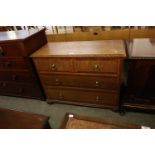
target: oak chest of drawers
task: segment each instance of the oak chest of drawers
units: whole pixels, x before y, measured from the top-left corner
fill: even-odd
[[[75,104],[80,105],[100,107],[105,107],[114,109],[118,108],[119,96],[121,77],[121,68],[123,59],[125,56],[124,42],[120,40],[108,40],[104,41],[83,41],[69,42],[49,43],[31,55],[38,73],[46,95],[48,102],[52,102],[59,101],[59,102]]]
[[[44,95],[41,85],[38,78],[32,61],[30,57],[28,56],[37,50],[45,44],[47,43],[45,32],[45,29],[33,29],[31,30],[22,30],[16,31],[0,32],[0,95],[5,95],[16,96],[32,98],[43,99],[45,98]]]

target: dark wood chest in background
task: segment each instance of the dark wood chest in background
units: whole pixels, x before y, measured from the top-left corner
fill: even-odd
[[[127,71],[127,79],[126,88],[123,94],[123,102],[122,106],[126,109],[133,109],[146,110],[150,111],[151,110],[155,111],[155,40],[153,39],[145,38],[143,39],[134,39],[129,42],[127,42],[127,53],[128,57],[126,61]]]
[[[99,107],[105,107],[114,109],[118,109],[119,101],[119,97],[121,78],[121,74],[122,62],[125,55],[124,42],[120,40],[107,40],[105,41],[81,41],[69,42],[49,43],[41,48],[37,52],[33,53],[31,57],[32,57],[34,62],[40,78],[47,98],[49,102],[57,101],[65,103],[75,104],[79,105]]]
[[[45,32],[45,29],[34,29],[30,30],[22,30],[16,31],[0,32],[0,95],[5,95],[16,96],[32,98],[40,99],[44,99],[44,95],[40,84],[35,72],[35,69],[32,62],[31,58],[29,58],[30,53],[31,54],[47,43]]]

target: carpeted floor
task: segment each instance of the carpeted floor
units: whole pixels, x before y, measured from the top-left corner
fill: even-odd
[[[50,118],[49,122],[52,128],[59,128],[60,125],[63,119],[64,115],[68,112],[77,114],[87,116],[98,118],[102,118],[104,119],[108,118],[126,121],[132,123],[141,125],[148,126],[152,128],[155,128],[155,114],[142,113],[136,112],[126,112],[125,116],[120,116],[119,113],[117,113],[107,109],[93,108],[81,106],[77,106],[64,104],[48,104],[44,101],[37,100],[31,99],[20,98],[14,97],[0,96],[0,107],[4,108],[13,109],[20,111],[30,112],[47,115],[48,116],[50,116]]]

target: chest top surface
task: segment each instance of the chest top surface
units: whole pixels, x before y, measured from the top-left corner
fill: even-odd
[[[76,56],[82,57],[89,56],[96,57],[94,56],[112,57],[123,57],[127,56],[125,54],[124,42],[121,40],[105,40],[101,41],[81,41],[65,42],[49,43],[44,46],[30,56],[33,57],[78,57]]]
[[[23,40],[28,38],[32,36],[40,31],[44,31],[45,29],[43,28],[41,29],[36,29],[24,30],[10,31],[0,32],[0,43],[9,42]]]
[[[143,58],[141,59],[145,58],[143,59],[150,58],[155,59],[155,39],[148,38],[145,38],[141,39],[134,39],[126,44],[129,44],[127,45],[128,47],[128,54],[129,58]]]

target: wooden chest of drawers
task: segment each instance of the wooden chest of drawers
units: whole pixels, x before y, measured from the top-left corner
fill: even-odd
[[[125,56],[124,42],[120,40],[116,41],[109,40],[105,41],[87,41],[69,42],[49,43],[31,55],[35,64],[37,70],[45,92],[47,98],[49,102],[53,102],[57,101],[67,103],[89,106],[101,107],[105,107],[114,109],[118,109],[119,96],[121,77],[121,68],[123,59]]]
[[[28,56],[37,50],[42,46],[47,43],[46,37],[44,28],[40,30],[34,29],[32,30],[24,30],[14,31],[4,32],[0,32],[0,95],[6,95],[15,96],[26,97],[31,98],[44,99],[44,94],[38,78],[37,78],[35,69],[32,61],[30,57]]]

